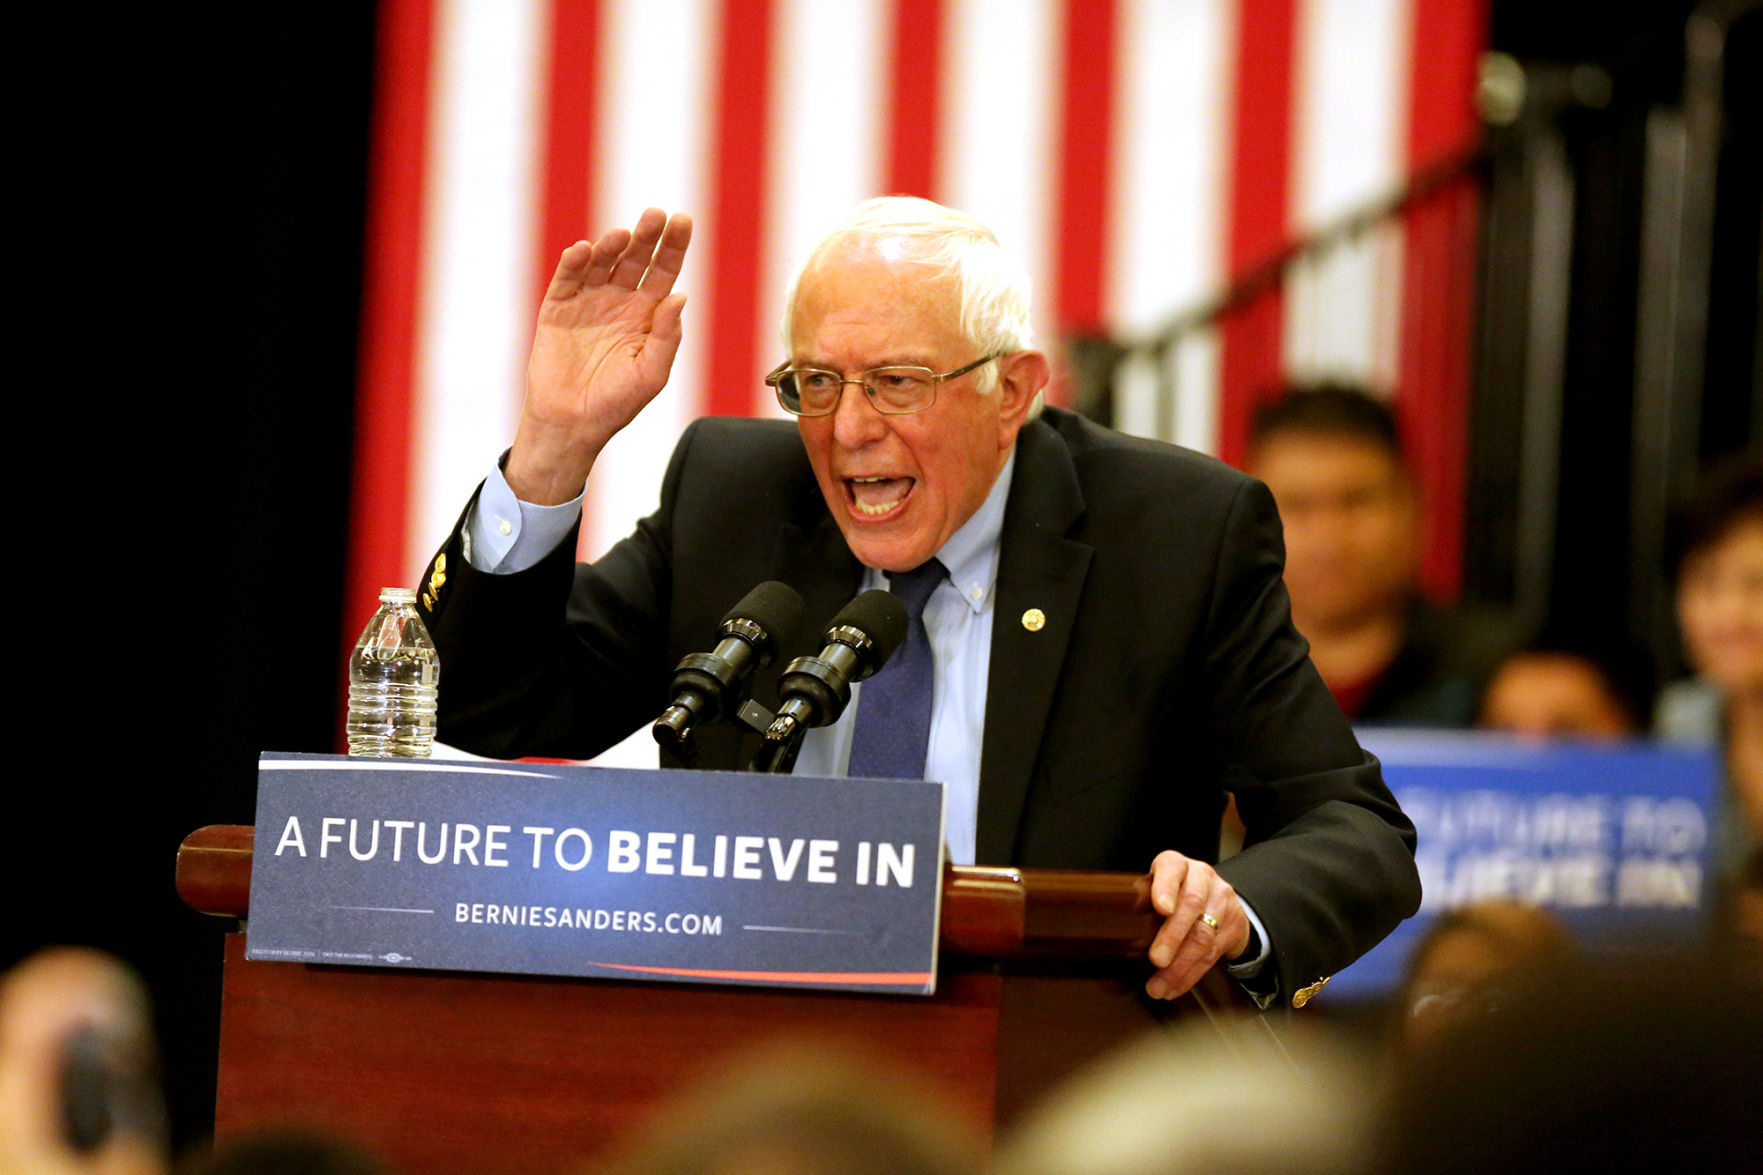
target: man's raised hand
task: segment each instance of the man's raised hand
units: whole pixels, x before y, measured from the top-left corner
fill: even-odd
[[[563,252],[541,305],[528,369],[526,395],[516,439],[503,473],[520,499],[539,504],[558,504],[578,495],[599,452],[665,385],[682,337],[681,315],[686,295],[672,293],[692,234],[691,218],[651,208],[643,213],[633,230],[612,229],[596,241],[578,241]]]

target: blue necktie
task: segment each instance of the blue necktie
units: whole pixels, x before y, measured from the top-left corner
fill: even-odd
[[[855,777],[922,779],[925,770],[934,691],[934,667],[932,653],[922,615],[929,597],[948,572],[940,562],[933,559],[908,573],[887,573],[890,589],[904,604],[909,620],[905,642],[885,667],[861,686],[848,774]]]

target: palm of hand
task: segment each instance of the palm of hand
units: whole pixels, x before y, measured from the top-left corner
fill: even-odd
[[[674,351],[653,337],[658,301],[640,292],[609,285],[579,290],[561,299],[546,298],[540,312],[528,373],[529,412],[544,418],[575,421],[588,430],[609,436],[626,426],[666,383]]]
[[[521,423],[505,471],[522,500],[558,502],[577,494],[597,454],[664,387],[681,339],[680,315],[686,298],[672,292],[691,236],[691,219],[649,208],[633,230],[615,229],[594,242],[579,241],[564,251],[541,306],[527,374],[527,388]]]

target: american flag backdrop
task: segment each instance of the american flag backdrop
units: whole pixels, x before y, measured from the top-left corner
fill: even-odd
[[[654,504],[665,462],[683,425],[695,415],[775,413],[760,376],[781,358],[776,321],[787,273],[821,231],[862,198],[886,192],[924,195],[978,215],[1029,263],[1044,348],[1072,331],[1143,338],[1303,232],[1386,192],[1472,136],[1475,63],[1485,41],[1485,0],[382,0],[347,616],[366,617],[380,585],[412,583],[490,463],[512,438],[534,310],[557,255],[569,242],[633,220],[649,204],[693,213],[697,230],[684,277],[686,339],[668,389],[603,455],[587,495],[582,554],[601,552]],[[1118,425],[1236,459],[1253,397],[1283,375],[1360,378],[1396,395],[1429,499],[1432,586],[1449,589],[1458,575],[1464,438],[1473,192],[1457,188],[1287,276],[1284,283],[1167,356],[1179,368],[1173,414],[1155,409],[1144,371],[1120,370]]]

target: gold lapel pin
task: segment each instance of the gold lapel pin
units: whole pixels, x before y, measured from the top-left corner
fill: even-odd
[[[1021,619],[1022,626],[1029,632],[1037,632],[1043,629],[1046,623],[1046,617],[1043,611],[1037,608],[1030,608],[1023,613]]]

